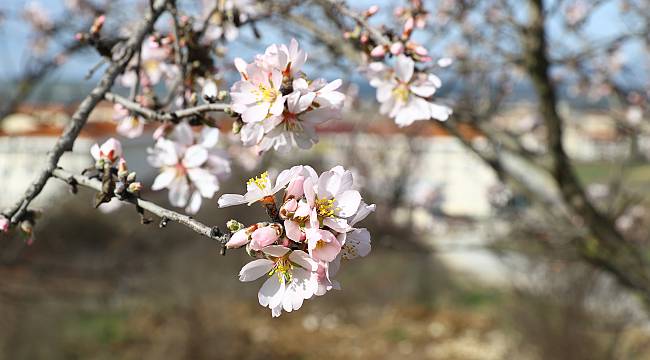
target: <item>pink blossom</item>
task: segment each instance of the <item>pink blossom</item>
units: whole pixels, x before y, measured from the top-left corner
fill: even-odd
[[[311,298],[319,285],[313,280],[312,273],[317,269],[317,265],[305,252],[298,250],[291,250],[287,247],[276,245],[272,245],[261,249],[267,258],[254,260],[245,265],[241,270],[239,276],[240,281],[246,282],[255,280],[266,275],[268,277],[258,292],[258,298],[260,305],[271,308],[273,317],[279,316],[283,309],[288,312],[299,309],[305,299]]]
[[[280,234],[275,226],[269,225],[270,226],[261,227],[255,230],[251,235],[251,240],[250,244],[252,250],[262,250],[262,248],[269,246],[276,242],[279,238]]]
[[[210,128],[204,128],[200,135],[194,133],[190,126],[185,123],[179,123],[170,134],[171,138],[160,138],[152,149],[149,149],[150,155],[148,159],[151,165],[161,169],[161,173],[156,177],[152,186],[152,190],[169,189],[169,199],[171,204],[178,207],[184,207],[188,213],[195,213],[199,210],[203,198],[212,198],[219,188],[219,179],[228,176],[230,172],[230,163],[224,152],[215,148],[219,135],[218,129]]]
[[[91,154],[96,161],[99,161],[100,159],[113,163],[122,156],[122,148],[121,143],[117,140],[113,138],[110,138],[100,146],[97,143],[92,146],[90,150]]]

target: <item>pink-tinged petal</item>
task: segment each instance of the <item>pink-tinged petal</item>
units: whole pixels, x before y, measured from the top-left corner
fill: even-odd
[[[309,271],[316,271],[318,266],[317,262],[312,259],[308,254],[303,251],[299,250],[295,250],[289,255],[289,260],[305,269]]]
[[[266,259],[258,259],[248,263],[241,268],[239,275],[239,281],[246,282],[253,281],[270,272],[274,265],[273,261]]]
[[[189,199],[190,194],[190,190],[189,185],[186,179],[182,177],[176,177],[168,187],[169,189],[169,198],[170,202],[173,206],[180,207],[184,207],[187,203]]]
[[[121,143],[117,140],[113,138],[109,138],[100,148],[100,154],[109,160],[114,161],[122,156],[122,148]]]
[[[291,250],[286,247],[277,245],[271,245],[266,247],[261,251],[267,255],[275,257],[281,257],[285,255],[285,254]]]
[[[252,123],[259,122],[265,119],[269,112],[270,104],[265,102],[256,105],[248,108],[242,113],[242,121],[246,123]]]
[[[275,228],[270,226],[259,228],[254,231],[251,236],[251,248],[254,250],[262,250],[262,248],[266,247],[276,242],[280,238]]]
[[[286,196],[289,197],[300,198],[303,196],[304,192],[304,183],[305,179],[304,176],[297,176],[289,182],[289,183],[286,190]]]
[[[298,201],[294,198],[290,198],[289,200],[284,203],[281,207],[280,211],[286,213],[291,213],[295,212],[298,206]]]
[[[310,177],[304,181],[304,187],[305,197],[310,208],[314,206],[316,194],[314,189],[315,185],[314,183],[314,179],[318,180],[318,178],[312,177]]]
[[[440,78],[437,76],[433,74],[428,74],[427,79],[427,81],[437,88],[439,88],[442,86],[442,82]]]
[[[193,145],[188,148],[185,152],[182,161],[183,166],[187,168],[194,168],[199,167],[207,161],[208,157],[208,153],[207,149],[200,145]]]
[[[284,170],[278,174],[275,185],[272,190],[273,194],[274,193],[285,187],[292,179],[296,177],[296,175],[302,172],[302,166],[298,165],[293,167],[289,169]]]
[[[285,281],[275,276],[270,276],[265,282],[261,288],[258,293],[258,297],[259,303],[263,306],[267,306],[270,308],[274,308],[281,304],[284,295],[285,289]]]
[[[6,218],[2,216],[0,216],[0,232],[7,232],[9,228],[10,224],[10,221]]]
[[[191,146],[194,142],[194,135],[192,129],[189,124],[185,123],[186,122],[181,122],[174,127],[173,133],[173,137],[180,145],[187,146]]]
[[[396,60],[395,71],[397,78],[403,82],[409,82],[413,75],[414,69],[414,62],[411,58],[404,55],[399,55]]]
[[[247,232],[246,228],[238,231],[233,234],[228,241],[225,246],[229,249],[242,247],[243,246],[250,242],[250,238]]]
[[[358,208],[361,201],[361,196],[359,192],[355,190],[347,190],[340,194],[336,198],[336,206],[338,209],[338,216],[346,218],[354,215]]]
[[[116,127],[116,131],[120,134],[126,137],[131,139],[139,137],[143,133],[144,127],[144,122],[139,119],[138,117],[134,116],[127,116],[119,122],[118,126]]]
[[[163,189],[168,187],[176,177],[177,173],[175,168],[167,168],[154,179],[154,183],[152,184],[151,189],[155,191]]]
[[[243,204],[248,203],[243,195],[235,194],[223,194],[218,200],[218,204],[220,208]]]
[[[199,191],[194,191],[191,196],[189,201],[188,204],[185,209],[186,213],[191,214],[196,214],[200,209],[202,203],[202,199],[201,194]]]
[[[294,221],[290,220],[285,220],[284,223],[285,230],[286,236],[290,239],[295,242],[300,242],[304,241],[305,237],[304,233],[301,231],[298,223]]]
[[[234,64],[238,72],[245,78],[246,74],[247,63],[241,58],[238,57],[234,59]]]

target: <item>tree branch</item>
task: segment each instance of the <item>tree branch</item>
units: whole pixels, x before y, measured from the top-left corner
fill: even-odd
[[[206,225],[196,220],[191,217],[162,207],[152,202],[138,198],[133,198],[120,201],[132,203],[146,210],[162,219],[167,219],[183,225],[195,232],[199,234],[215,240],[223,241],[223,236],[220,235],[216,229]],[[102,191],[102,181],[82,175],[74,174],[58,167],[52,172],[52,176],[61,180],[67,183],[73,183],[98,191]]]
[[[230,109],[230,105],[221,103],[213,104],[204,104],[189,108],[171,112],[155,111],[142,106],[135,102],[113,93],[106,93],[104,96],[105,99],[114,103],[118,103],[127,109],[134,112],[148,120],[163,122],[170,121],[174,122],[186,117],[196,116],[208,112],[224,112]]]
[[[168,0],[157,0],[154,5],[152,11],[146,14],[134,33],[125,44],[123,55],[118,60],[114,60],[106,71],[99,83],[82,102],[72,117],[71,121],[50,152],[45,167],[27,190],[22,198],[13,206],[5,210],[3,215],[11,220],[14,224],[19,222],[33,199],[38,196],[56,168],[59,160],[64,153],[71,150],[75,141],[88,119],[89,115],[113,85],[118,75],[122,73],[147,34],[151,31],[155,22],[162,13]]]

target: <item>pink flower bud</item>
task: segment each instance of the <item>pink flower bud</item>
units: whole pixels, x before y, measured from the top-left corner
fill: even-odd
[[[280,210],[282,214],[283,210],[287,213],[291,213],[295,212],[298,206],[298,203],[295,198],[291,198],[286,202],[282,206]]]
[[[415,25],[413,17],[409,17],[406,21],[404,25],[403,32],[403,36],[408,38],[412,32],[414,28]]]
[[[122,150],[121,143],[117,140],[113,138],[109,138],[105,143],[100,146],[96,143],[91,149],[91,154],[96,161],[102,159],[107,160],[112,163],[122,156]]]
[[[9,220],[2,216],[0,216],[0,232],[7,232],[9,228],[10,222]]]
[[[118,164],[118,173],[123,172],[128,172],[128,167],[126,162],[124,158],[120,158]]]
[[[249,235],[247,231],[249,229],[245,228],[234,233],[226,244],[225,246],[229,249],[242,247],[243,246],[247,244],[250,240]]]
[[[263,248],[272,244],[278,240],[279,236],[278,232],[274,226],[268,226],[259,228],[253,232],[251,236],[252,240],[250,245],[253,250],[260,250]]]
[[[372,50],[370,54],[373,57],[381,57],[385,56],[386,52],[385,48],[383,45],[379,45],[372,49]]]
[[[367,43],[369,39],[369,38],[368,34],[364,33],[362,34],[361,34],[360,38],[360,42],[363,44]]]
[[[139,182],[134,182],[128,185],[127,191],[131,193],[136,193],[140,192],[142,188],[142,184]]]
[[[372,5],[364,12],[364,16],[366,17],[370,17],[374,15],[379,11],[380,7],[377,5]]]
[[[428,54],[428,50],[422,46],[420,45],[419,45],[415,47],[414,50],[415,53],[420,56],[427,56]]]
[[[390,52],[394,55],[398,55],[402,53],[404,49],[404,47],[403,43],[399,42],[394,42],[390,47]]]

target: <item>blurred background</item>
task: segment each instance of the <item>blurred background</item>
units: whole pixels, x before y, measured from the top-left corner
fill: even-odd
[[[229,251],[222,257],[219,245],[175,223],[160,229],[157,221],[143,226],[134,207],[113,202],[92,208],[93,192],[84,188],[72,196],[66,184],[52,178],[35,203],[44,213],[36,223],[32,245],[23,233],[0,234],[0,359],[578,359],[650,359],[650,256],[649,239],[650,139],[648,129],[650,3],[645,0],[431,0],[422,2],[427,27],[413,36],[435,59],[452,58],[452,65],[434,69],[444,83],[438,98],[455,110],[449,122],[420,122],[401,129],[379,113],[374,91],[359,68],[367,61],[350,40],[356,25],[325,1],[231,1],[233,8],[249,11],[247,22],[231,24],[217,18],[211,26],[236,32],[236,40],[228,43],[221,34],[214,41],[214,56],[221,69],[219,87],[226,90],[237,77],[231,64],[234,56],[249,60],[271,43],[286,43],[296,37],[310,55],[304,72],[329,79],[342,78],[347,96],[344,119],[319,127],[320,142],[311,150],[260,156],[240,146],[238,137],[229,134],[231,118],[213,116],[224,130],[220,143],[233,159],[233,173],[218,193],[242,193],[246,180],[269,168],[272,173],[297,164],[309,164],[320,172],[339,164],[353,170],[366,202],[377,204],[377,211],[362,223],[372,233],[372,254],[345,266],[338,276],[343,288],[306,302],[300,310],[274,319],[255,299],[260,284],[240,283],[236,274],[249,259],[243,251]],[[74,34],[87,29],[98,14],[107,14],[105,33],[121,35],[148,5],[144,1],[4,0],[0,6],[0,209],[10,206],[22,195],[80,101],[97,83],[103,65],[96,51],[75,41]],[[62,158],[62,167],[77,172],[92,165],[90,145],[116,135],[112,103],[102,102],[95,110],[73,149]],[[129,166],[146,186],[141,196],[169,208],[166,192],[147,191],[157,171],[145,161],[154,126],[147,126],[143,137],[122,140]],[[230,219],[253,223],[265,212],[257,206],[217,209],[216,197],[204,204],[196,219],[221,228]],[[376,3],[382,8],[370,23],[400,26],[400,9],[418,2],[389,0],[347,2],[359,12]],[[178,1],[178,9],[201,18],[214,1]],[[529,36],[541,30],[544,38],[547,76],[540,76],[536,46]],[[553,119],[559,120],[564,154],[560,157],[552,140]],[[162,18],[156,27],[165,30],[170,20]],[[113,91],[128,94],[119,84]]]

